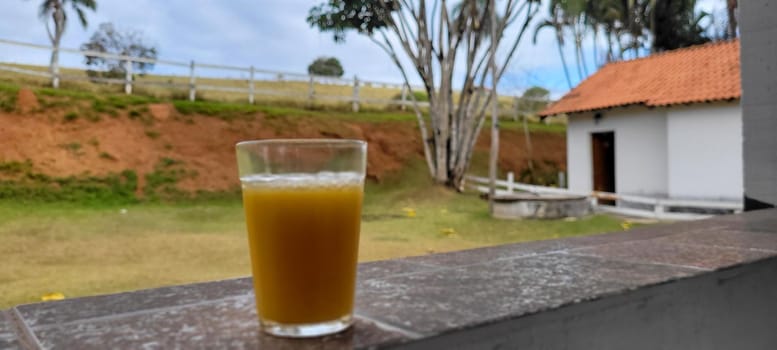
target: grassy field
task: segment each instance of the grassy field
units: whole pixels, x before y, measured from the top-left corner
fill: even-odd
[[[298,100],[306,100],[309,92],[309,82],[284,79],[279,80],[277,76],[257,76],[255,83],[256,94],[259,102],[272,102]],[[182,75],[148,75],[135,75],[134,79],[139,84],[134,88],[137,93],[162,98],[188,98],[189,77]],[[120,84],[94,84],[86,80],[86,72],[80,69],[62,68],[60,73],[65,77],[62,82],[62,87],[67,88],[104,93],[116,93],[123,92],[124,87]],[[319,97],[317,104],[335,104],[340,103],[325,97],[332,96],[350,97],[353,93],[353,86],[314,83],[315,95]],[[218,78],[198,77],[196,83],[200,85],[207,85],[219,87],[249,89],[247,73],[245,77]],[[400,89],[382,86],[362,85],[359,91],[360,97],[364,99],[393,99],[401,93]],[[47,86],[51,83],[47,78],[0,70],[0,79],[8,81],[15,81],[34,86]],[[210,100],[238,102],[247,100],[247,93],[209,90],[198,91],[198,97]],[[4,64],[11,66],[39,72],[47,72],[48,67],[32,65]],[[269,90],[272,94],[264,93]],[[77,78],[82,80],[72,80]]]
[[[257,104],[275,104],[282,103],[288,105],[310,106],[309,95],[310,86],[309,81],[289,80],[282,77],[265,75],[256,77],[255,86]],[[188,99],[188,91],[189,77],[182,75],[163,75],[147,74],[133,76],[138,85],[133,88],[136,95],[149,96],[161,99]],[[353,94],[353,86],[313,82],[314,96],[313,104],[322,108],[335,107],[342,109],[351,109],[351,104],[348,100]],[[84,80],[87,76],[84,70],[71,68],[61,68],[61,73],[64,77],[61,83],[62,88],[104,94],[116,94],[123,93],[125,87],[121,84],[97,84]],[[385,109],[398,110],[398,106],[387,107],[385,103],[369,102],[379,100],[398,100],[402,90],[391,86],[363,84],[359,88],[359,97],[364,101],[361,106],[368,109]],[[0,81],[11,81],[25,86],[42,87],[51,86],[48,78],[0,70]],[[247,102],[248,93],[210,90],[197,90],[197,99],[227,102]],[[223,78],[197,77],[196,84],[218,87],[248,89],[248,76]],[[514,96],[499,96],[500,115],[504,118],[513,118]],[[48,67],[44,66],[3,63],[5,65],[40,72],[48,72]],[[424,92],[417,91],[421,100],[426,100]],[[454,100],[459,96],[455,93]]]
[[[108,205],[89,206],[60,203],[19,203],[13,200],[0,203],[0,309],[21,303],[37,302],[48,293],[59,293],[72,297],[250,275],[249,263],[240,198],[171,204],[143,203],[124,206]],[[360,261],[368,261],[465,249],[514,242],[537,240],[621,230],[621,220],[610,216],[598,215],[574,221],[506,221],[489,218],[486,204],[474,194],[459,194],[428,184],[421,171],[415,178],[406,176],[377,185],[368,183],[363,216]]]

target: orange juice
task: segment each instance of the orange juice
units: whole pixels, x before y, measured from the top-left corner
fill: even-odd
[[[361,177],[346,181],[329,179],[321,181],[314,175],[296,178],[279,176],[271,180],[259,181],[243,180],[243,199],[246,218],[258,312],[262,321],[286,324],[308,324],[333,320],[351,315],[353,307],[363,188]]]

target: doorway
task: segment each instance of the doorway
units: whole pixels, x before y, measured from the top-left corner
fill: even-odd
[[[593,182],[593,189],[596,191],[614,193],[616,192],[615,183],[615,155],[614,132],[591,133],[592,140]],[[614,205],[615,201],[613,200],[599,199],[600,204]]]

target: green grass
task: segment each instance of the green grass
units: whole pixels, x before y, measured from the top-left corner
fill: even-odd
[[[26,186],[0,186],[0,225],[0,309],[16,304],[40,301],[43,295],[56,292],[73,297],[243,276],[250,274],[244,222],[239,192],[199,194],[195,199],[179,198],[171,202],[134,199],[137,177],[132,171],[105,178],[57,178],[33,179],[46,176],[34,173],[30,162],[0,163],[0,175],[22,177]],[[366,184],[359,260],[369,261],[473,248],[515,242],[557,238],[619,230],[623,221],[612,216],[598,215],[577,220],[517,221],[496,220],[489,216],[486,203],[473,193],[457,193],[432,184],[420,160],[408,165],[403,173],[390,176],[379,183]],[[168,195],[169,187],[187,173],[181,171],[183,163],[172,158],[160,158],[153,173],[146,176],[146,183],[155,190],[146,194],[151,197]],[[41,185],[54,183],[57,190]]]
[[[531,133],[539,132],[558,133],[566,133],[566,124],[558,123],[553,123],[547,124],[540,122],[533,122],[531,121],[527,123],[528,128]],[[516,130],[523,131],[523,126],[522,122],[518,121],[508,120],[502,119],[504,120],[500,120],[499,125],[501,129],[510,130]],[[484,130],[487,130],[491,123],[487,122],[484,126]]]
[[[70,122],[75,121],[79,117],[77,113],[72,111],[67,113],[66,113],[63,118],[65,122]]]
[[[0,110],[4,111],[9,112],[14,110],[16,106],[16,99],[19,89],[18,85],[14,84],[9,84],[4,82],[0,82]]]
[[[16,199],[0,200],[0,277],[0,309],[16,304],[40,301],[41,295],[56,292],[73,297],[242,276],[250,274],[245,231],[240,198],[237,193],[226,193],[191,201],[126,203],[100,201],[69,203],[54,201],[32,201],[21,207]],[[460,194],[431,184],[423,171],[423,164],[413,164],[405,175],[391,177],[380,184],[369,183],[366,187],[359,260],[369,261],[541,239],[549,239],[611,231],[622,230],[620,219],[604,215],[593,216],[575,221],[554,220],[544,221],[506,221],[493,219],[488,215],[486,203],[475,194]],[[156,166],[161,170],[175,168],[177,161],[162,158]],[[25,163],[5,164],[6,172],[26,171]]]
[[[0,201],[4,201],[33,206],[43,203],[56,202],[78,205],[97,206],[111,204],[130,204],[138,201],[135,194],[138,184],[137,175],[134,171],[126,170],[117,174],[108,174],[104,176],[94,176],[87,174],[66,177],[50,176],[36,171],[31,161],[21,162],[16,161],[6,162],[0,162]],[[79,156],[83,146],[79,143],[73,142],[59,146]],[[103,152],[106,159],[116,159],[111,155]]]

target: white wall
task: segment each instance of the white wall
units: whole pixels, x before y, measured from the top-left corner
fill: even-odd
[[[667,113],[668,140],[669,196],[679,198],[742,200],[743,192],[742,121],[741,107],[738,102],[730,103],[700,104],[670,108]]]
[[[666,110],[659,108],[628,107],[602,111],[602,118],[596,123],[592,113],[584,113],[570,116],[567,131],[567,165],[570,190],[584,192],[592,191],[593,186],[591,133],[598,132],[614,131],[615,147],[615,172],[617,193],[656,196],[666,196],[668,192],[667,161]]]

